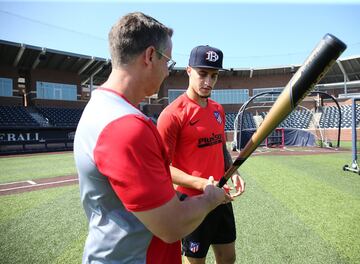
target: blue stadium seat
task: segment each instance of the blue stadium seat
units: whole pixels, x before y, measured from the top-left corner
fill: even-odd
[[[243,116],[243,120],[242,129],[249,129],[256,128],[256,126],[252,113],[248,112],[244,112],[246,113]],[[236,117],[238,113],[234,112],[227,112],[229,113],[225,113],[226,120],[225,127],[225,131],[235,130],[234,129],[234,124]],[[240,121],[239,119],[238,122]]]
[[[25,107],[21,106],[0,106],[0,127],[6,128],[11,127],[39,127],[39,123],[37,123],[35,119],[30,115]]]
[[[324,107],[324,111],[322,115],[319,123],[321,128],[336,128],[338,127],[339,117],[340,119],[339,114],[337,106],[326,106],[328,107]],[[341,128],[351,128],[352,126],[352,112],[351,105],[342,105],[340,106],[341,114]],[[358,105],[357,104],[356,113],[357,118],[356,121],[358,125],[360,121],[360,106]]]
[[[43,117],[48,119],[50,124],[53,126],[60,127],[76,127],[80,119],[83,109],[77,108],[61,108],[41,107],[37,107],[37,109],[43,116]]]

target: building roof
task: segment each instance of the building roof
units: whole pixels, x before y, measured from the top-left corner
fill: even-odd
[[[0,40],[0,65],[15,67],[20,70],[39,69],[47,69],[65,71],[77,74],[80,76],[83,85],[89,85],[91,76],[93,76],[93,85],[99,85],[106,80],[111,71],[111,61],[107,59],[61,51],[8,41]],[[319,83],[335,83],[347,81],[360,81],[360,55],[347,58],[341,59],[337,61]],[[243,68],[239,69],[233,68],[228,71],[222,72],[219,75],[228,76],[251,77],[294,73],[301,65],[288,65],[290,66],[262,68]],[[185,68],[178,67],[173,70],[172,74],[185,74]]]
[[[111,61],[103,58],[95,57],[84,55],[50,49],[24,44],[0,40],[0,65],[8,66],[17,68],[20,70],[43,69],[64,71],[77,74],[80,76],[82,84],[90,84],[90,77],[93,76],[93,83],[96,85],[104,82],[111,71]]]

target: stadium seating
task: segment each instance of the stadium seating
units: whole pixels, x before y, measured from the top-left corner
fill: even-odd
[[[23,106],[0,106],[0,127],[6,128],[10,127],[39,127],[40,125],[36,121]]]
[[[281,128],[285,128],[304,129],[308,129],[312,118],[312,116],[311,112],[303,109],[299,110],[296,110],[291,113],[285,120],[280,123],[278,127]],[[266,117],[267,113],[268,112],[261,112],[260,115],[264,118]]]
[[[47,127],[76,127],[80,119],[83,109],[81,108],[72,108],[38,107],[27,108],[22,106],[0,106],[0,127],[34,127],[45,126],[43,123],[35,119],[34,112],[41,116],[46,120],[48,120]],[[311,112],[303,109],[292,111],[292,113],[277,127],[282,128],[308,129],[312,118]],[[320,127],[325,128],[337,128],[338,126],[339,114],[336,106],[328,106],[323,108],[323,112],[319,122]],[[352,112],[351,105],[341,105],[341,112],[342,117],[341,128],[351,128],[352,124]],[[245,112],[243,119],[242,129],[256,129],[256,124],[251,112]],[[238,112],[229,112],[225,114],[225,131],[232,131],[234,128],[234,123]],[[357,125],[360,125],[360,105],[357,105]],[[268,112],[260,112],[259,115],[265,118]],[[156,124],[156,122],[158,115],[154,115],[152,118]]]
[[[335,106],[327,106],[329,107],[324,107],[324,111],[321,117],[320,122],[320,127],[325,128],[338,128],[339,116],[338,108]],[[352,109],[351,105],[342,105],[340,106],[341,112],[341,127],[344,128],[351,128],[352,126]],[[358,104],[356,107],[356,118],[357,116],[356,122],[358,126],[360,122],[360,107]]]
[[[253,117],[252,113],[248,112],[246,112],[245,116],[243,118],[243,123],[244,129],[252,129],[256,128],[256,124]]]
[[[323,113],[320,120],[319,125],[322,128],[334,128],[338,127],[339,114],[336,106],[329,106],[323,108]]]
[[[225,113],[225,131],[229,131],[233,130],[234,123],[236,115],[236,113],[234,113],[228,112],[230,113]]]
[[[301,129],[305,129],[309,128],[309,126],[312,116],[311,112],[302,109],[300,110],[296,110],[291,113],[279,126],[281,128],[290,128]]]
[[[252,129],[256,128],[256,125],[253,116],[250,112],[245,112],[245,113],[243,116],[243,125],[242,129]],[[225,114],[226,120],[225,127],[225,131],[229,131],[234,130],[234,124],[236,117],[237,113],[231,112]]]
[[[290,114],[284,121],[280,123],[279,128],[309,129],[310,127],[313,116],[311,112],[307,110],[301,109],[297,109]],[[337,106],[328,106],[323,108],[323,112],[320,119],[319,124],[321,128],[338,128],[339,114]],[[344,128],[352,128],[352,105],[342,105],[340,106],[342,118],[341,127]],[[245,112],[245,115],[243,117],[243,124],[242,129],[256,129],[256,124],[254,118],[250,112]],[[232,131],[234,128],[234,124],[236,117],[238,113],[232,112],[228,112],[226,115],[225,131]],[[360,124],[360,103],[356,107],[356,121],[358,127]],[[263,118],[265,118],[268,112],[260,112],[259,115]]]
[[[41,107],[37,107],[37,109],[41,115],[45,118],[49,120],[49,124],[56,127],[76,127],[80,119],[83,109],[77,108],[61,108]]]

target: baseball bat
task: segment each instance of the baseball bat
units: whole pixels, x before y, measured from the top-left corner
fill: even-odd
[[[309,56],[287,84],[269,111],[262,123],[257,130],[252,136],[231,166],[220,180],[217,186],[222,187],[233,174],[246,160],[261,143],[296,107],[310,92],[332,66],[336,60],[346,48],[346,46],[341,40],[330,34],[326,34],[317,45]]]

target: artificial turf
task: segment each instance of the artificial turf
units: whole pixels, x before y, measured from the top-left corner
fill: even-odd
[[[51,177],[69,175],[75,175],[76,173],[75,164],[72,152],[66,152],[62,153],[48,153],[20,156],[0,157],[0,183],[15,182],[17,181],[28,180]]]
[[[237,228],[236,250],[238,263],[360,263],[360,175],[342,170],[343,165],[351,161],[351,153],[287,156],[251,156],[239,169],[246,182],[246,192],[233,202]],[[78,185],[74,185],[19,194],[0,196],[0,255],[1,263],[80,263],[84,243],[87,231],[87,222],[80,204]],[[58,173],[64,175],[75,171],[71,155],[66,157]],[[43,165],[50,169],[60,164],[59,159],[53,157],[50,161],[45,154]],[[210,251],[207,263],[214,263],[214,255]],[[20,175],[16,170],[7,170],[9,174]],[[17,166],[23,170],[25,165]],[[2,170],[0,178],[4,177]],[[31,169],[24,170],[30,173]]]

